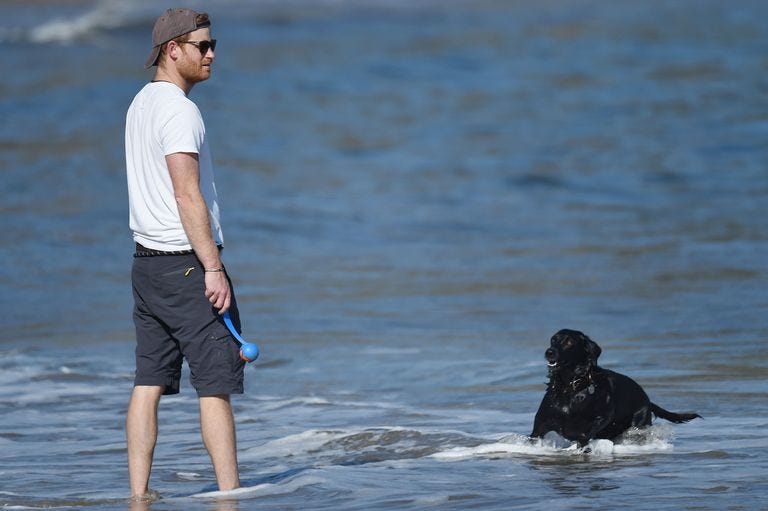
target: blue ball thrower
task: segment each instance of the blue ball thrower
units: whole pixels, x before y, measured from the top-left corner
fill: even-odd
[[[253,343],[250,343],[244,340],[234,326],[228,310],[223,315],[223,319],[227,327],[235,338],[241,345],[240,356],[245,362],[253,362],[259,357],[259,349],[257,345]]]

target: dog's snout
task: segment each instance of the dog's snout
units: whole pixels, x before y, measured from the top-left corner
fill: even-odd
[[[545,359],[549,362],[553,362],[557,360],[557,352],[555,349],[550,347],[545,352]]]

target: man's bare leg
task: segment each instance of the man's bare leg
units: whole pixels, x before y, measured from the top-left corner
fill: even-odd
[[[234,417],[228,395],[200,397],[200,412],[201,432],[204,444],[211,458],[220,491],[232,490],[240,487],[236,446],[236,437]]]
[[[126,421],[126,431],[129,475],[132,499],[145,498],[149,495],[149,482],[155,445],[157,440],[158,430],[157,424],[158,406],[164,387],[160,386],[135,386],[132,393],[128,409]]]

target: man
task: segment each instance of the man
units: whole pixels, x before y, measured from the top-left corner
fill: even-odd
[[[153,80],[136,95],[127,113],[125,139],[131,227],[136,247],[132,273],[136,335],[136,374],[126,420],[128,463],[132,499],[150,500],[149,480],[157,436],[158,407],[161,395],[178,393],[183,358],[189,363],[191,381],[199,396],[201,433],[221,491],[239,487],[234,418],[229,395],[243,393],[243,362],[239,357],[239,348],[219,316],[228,310],[239,327],[236,303],[221,259],[222,235],[213,172],[204,123],[197,107],[187,96],[195,84],[209,79],[215,56],[208,15],[187,9],[169,9],[156,21],[152,36],[154,45],[144,68],[158,66]]]

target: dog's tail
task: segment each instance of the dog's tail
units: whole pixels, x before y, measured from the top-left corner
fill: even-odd
[[[664,419],[671,422],[680,424],[685,423],[695,418],[702,418],[699,414],[695,413],[676,413],[668,411],[664,409],[653,403],[651,403],[651,409],[654,415]]]

